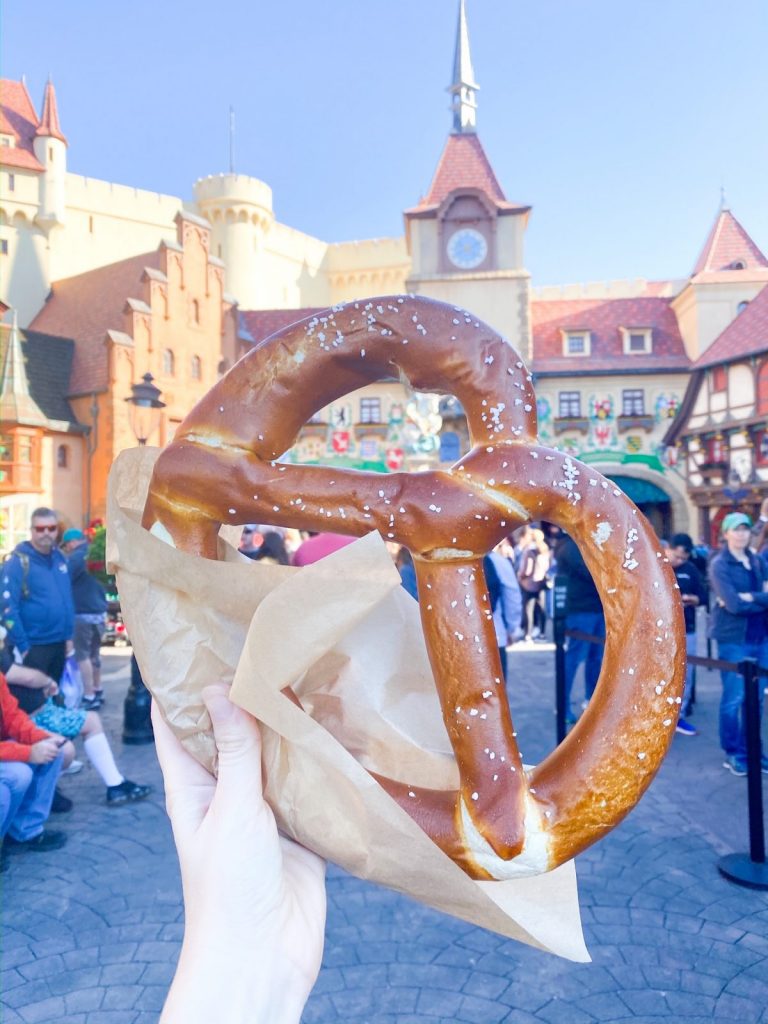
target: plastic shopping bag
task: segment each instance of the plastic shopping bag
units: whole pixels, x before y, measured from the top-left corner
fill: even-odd
[[[84,692],[82,677],[75,657],[72,653],[66,659],[64,669],[59,684],[59,694],[64,706],[69,709],[79,708]]]

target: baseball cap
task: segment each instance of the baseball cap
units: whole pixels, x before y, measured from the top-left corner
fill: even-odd
[[[67,543],[74,540],[80,540],[85,539],[85,534],[80,529],[74,528],[70,528],[65,531],[62,537],[62,543]]]
[[[740,526],[752,527],[752,520],[747,514],[738,512],[733,512],[726,515],[722,521],[721,530],[724,533],[729,530],[734,529]]]

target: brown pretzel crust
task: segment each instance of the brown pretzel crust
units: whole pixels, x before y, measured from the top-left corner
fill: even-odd
[[[624,495],[600,474],[557,451],[535,446],[535,400],[528,375],[516,352],[490,328],[462,310],[424,298],[384,297],[339,307],[294,325],[267,340],[242,359],[193,410],[156,463],[143,524],[163,523],[181,549],[214,558],[220,524],[263,521],[361,536],[373,530],[408,547],[415,557],[424,634],[446,725],[462,779],[459,793],[442,794],[410,787],[405,780],[378,780],[439,845],[473,877],[486,878],[546,870],[575,855],[619,822],[647,788],[673,736],[684,674],[682,613],[671,571],[648,524]],[[533,518],[563,525],[578,544],[598,586],[606,614],[607,638],[603,668],[591,705],[567,739],[525,778],[513,731],[482,571],[482,556],[515,527]],[[401,372],[420,390],[455,393],[466,411],[473,449],[450,470],[418,474],[375,474],[277,463],[311,415],[331,401],[373,380]]]

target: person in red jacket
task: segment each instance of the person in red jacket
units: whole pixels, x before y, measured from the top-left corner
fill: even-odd
[[[3,850],[16,851],[32,850],[41,852],[59,849],[66,841],[66,835],[61,832],[43,829],[50,812],[57,780],[62,766],[64,738],[37,727],[25,712],[21,710],[15,697],[10,693],[4,676],[0,672],[0,835],[3,841]]]

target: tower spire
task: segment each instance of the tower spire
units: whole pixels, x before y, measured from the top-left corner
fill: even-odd
[[[453,81],[448,90],[452,97],[451,104],[453,115],[453,133],[473,133],[476,129],[476,113],[477,105],[475,95],[478,86],[475,81],[472,65],[465,5],[465,0],[460,0],[459,7],[453,71]]]
[[[5,423],[13,423],[38,426],[47,424],[47,419],[31,395],[24,360],[18,326],[16,310],[14,308],[12,323],[8,335],[5,355],[0,373],[0,420]]]
[[[36,131],[36,136],[59,139],[66,144],[66,139],[61,130],[58,113],[56,95],[52,80],[49,74],[44,93],[42,112],[39,125]]]

